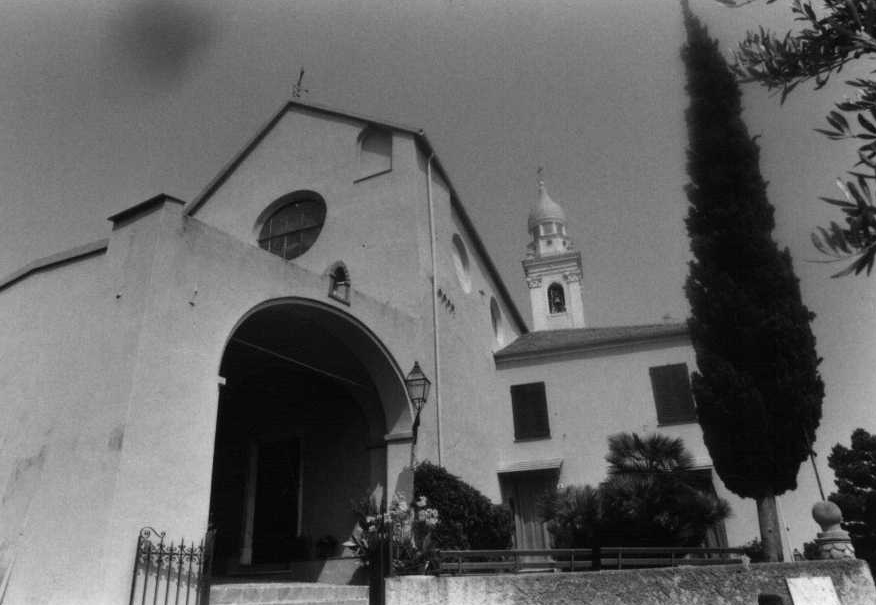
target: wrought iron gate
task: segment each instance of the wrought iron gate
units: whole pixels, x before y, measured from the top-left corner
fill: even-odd
[[[211,565],[214,532],[210,530],[198,545],[193,542],[186,544],[184,538],[177,544],[165,542],[166,532],[158,532],[149,526],[139,531],[133,570],[129,605],[209,605],[209,581]]]

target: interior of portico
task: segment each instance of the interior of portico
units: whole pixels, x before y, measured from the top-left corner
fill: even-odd
[[[243,321],[232,335],[223,358],[221,372],[224,382],[220,392],[209,523],[216,532],[214,571],[220,575],[295,569],[297,563],[331,559],[351,554],[341,546],[355,526],[352,504],[386,483],[387,466],[384,404],[387,372],[373,372],[374,363],[387,363],[376,350],[364,351],[360,327],[320,308],[308,305],[278,304],[259,310]],[[387,398],[396,400],[394,384]]]

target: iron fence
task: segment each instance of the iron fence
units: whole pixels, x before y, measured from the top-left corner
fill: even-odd
[[[667,567],[686,565],[741,564],[744,548],[626,547],[603,547],[598,549],[525,549],[467,550],[437,550],[437,573],[463,574],[468,573],[512,573],[529,570],[594,571],[601,569],[625,569]]]
[[[181,539],[178,544],[165,542],[166,532],[158,532],[149,526],[139,531],[133,570],[129,605],[209,605],[209,584],[214,532],[210,531],[198,544]]]

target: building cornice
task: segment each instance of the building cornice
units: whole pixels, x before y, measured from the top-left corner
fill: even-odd
[[[497,366],[509,362],[541,359],[559,356],[626,349],[656,344],[666,344],[674,342],[689,342],[689,334],[686,324],[670,324],[665,326],[659,324],[651,326],[634,326],[614,328],[579,328],[562,332],[578,332],[582,338],[554,342],[550,342],[551,337],[557,335],[558,330],[546,330],[530,333],[526,336],[520,338],[503,349],[495,352],[494,357]],[[520,348],[521,338],[531,340],[544,338],[546,343],[537,343],[527,348]],[[601,336],[600,331],[610,330],[617,333]],[[652,333],[642,333],[650,329]]]
[[[581,253],[579,249],[547,256],[536,256],[525,258],[521,261],[524,267],[528,269],[536,269],[544,267],[547,268],[558,264],[569,263],[580,263],[581,259]]]
[[[22,280],[36,273],[70,263],[105,253],[110,242],[107,238],[96,241],[35,260],[8,275],[0,280],[0,291],[5,289]]]
[[[116,225],[121,222],[140,217],[151,212],[165,203],[174,203],[180,205],[186,205],[183,201],[163,193],[161,193],[146,200],[110,216],[107,219]]]

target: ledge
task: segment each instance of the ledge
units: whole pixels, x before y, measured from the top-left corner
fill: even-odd
[[[153,210],[166,202],[175,203],[181,205],[185,204],[183,201],[163,193],[155,196],[110,216],[107,219],[115,224],[133,218],[140,216]]]
[[[524,472],[550,470],[559,470],[563,463],[563,458],[528,461],[514,463],[500,467],[497,471],[498,474],[504,474]]]
[[[0,291],[35,273],[57,266],[103,253],[107,250],[109,239],[103,239],[35,260],[0,280]]]
[[[509,345],[494,353],[495,363],[563,354],[638,345],[689,338],[686,323],[673,323],[671,324],[654,324],[592,328],[548,329],[530,332],[521,336]]]
[[[384,441],[388,443],[398,443],[411,442],[413,439],[413,435],[411,431],[400,431],[402,432],[388,434],[384,436]]]

